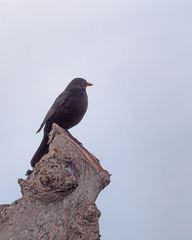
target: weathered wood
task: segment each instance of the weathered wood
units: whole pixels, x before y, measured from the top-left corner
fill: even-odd
[[[100,192],[110,181],[110,176],[108,172],[102,168],[98,160],[84,148],[77,143],[67,132],[55,124],[53,125],[49,140],[50,145],[48,154],[44,155],[40,161],[35,167],[26,180],[19,179],[19,183],[21,187],[22,198],[9,205],[0,205],[0,239],[5,240],[95,240],[100,239],[98,218],[99,219],[100,213],[95,204],[95,200]]]

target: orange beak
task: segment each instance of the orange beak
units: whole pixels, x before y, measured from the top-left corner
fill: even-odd
[[[86,87],[89,86],[93,86],[93,84],[89,82],[86,82]]]

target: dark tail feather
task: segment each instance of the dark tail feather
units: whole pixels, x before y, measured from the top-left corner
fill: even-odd
[[[48,143],[48,135],[44,130],[44,135],[41,143],[34,155],[31,160],[31,166],[34,167],[36,163],[40,161],[40,160],[44,154],[48,153],[48,147],[49,147],[47,143]]]
[[[44,124],[44,120],[41,125],[37,131],[36,133],[39,133],[43,127],[45,123]]]

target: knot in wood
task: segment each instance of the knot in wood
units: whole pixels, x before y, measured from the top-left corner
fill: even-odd
[[[101,213],[98,209],[95,204],[91,204],[93,205],[88,206],[87,210],[86,210],[84,215],[84,219],[88,220],[89,222],[93,222],[97,220],[98,218],[99,216],[100,218]]]
[[[8,204],[4,204],[6,205],[0,205],[0,221],[1,223],[7,220],[11,217],[12,213],[12,212]]]
[[[46,166],[41,166],[39,173],[38,171],[38,176],[36,176],[36,180],[38,184],[38,188],[39,188],[43,191],[65,192],[74,189],[78,186],[78,175],[75,166],[72,162],[67,162],[59,160],[50,161],[52,160],[50,158],[45,165]]]

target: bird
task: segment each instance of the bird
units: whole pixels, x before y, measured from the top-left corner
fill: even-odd
[[[51,130],[53,122],[57,124],[64,129],[68,131],[68,130],[76,125],[81,121],[87,110],[88,106],[88,97],[86,91],[86,87],[94,85],[83,78],[75,78],[69,83],[62,93],[58,96],[49,110],[45,116],[45,117],[36,133],[39,133],[44,126],[44,131],[43,138],[37,150],[33,156],[30,163],[33,168],[40,160],[44,154],[48,153],[48,136]]]

